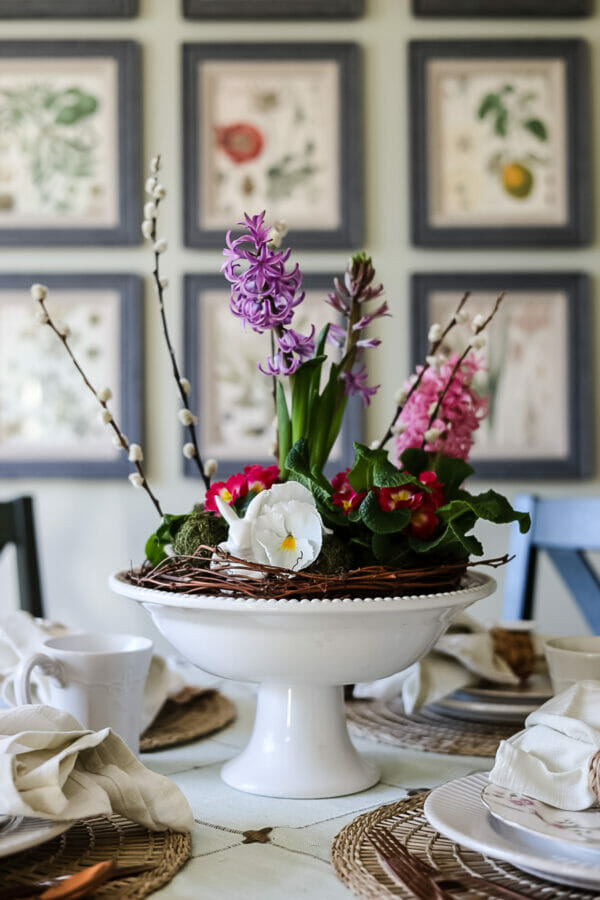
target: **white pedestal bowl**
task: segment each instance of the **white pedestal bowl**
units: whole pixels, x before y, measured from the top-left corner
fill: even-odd
[[[225,678],[259,683],[258,703],[253,733],[245,750],[221,769],[224,782],[239,790],[272,797],[317,798],[346,795],[366,789],[376,783],[380,775],[372,764],[361,758],[350,741],[345,721],[342,684],[376,680],[402,670],[421,658],[442,635],[453,618],[470,604],[492,593],[496,585],[491,576],[471,571],[464,578],[460,590],[416,596],[352,599],[253,599],[236,596],[185,595],[138,587],[128,582],[123,573],[110,577],[111,589],[144,605],[159,630],[185,658],[202,669]]]

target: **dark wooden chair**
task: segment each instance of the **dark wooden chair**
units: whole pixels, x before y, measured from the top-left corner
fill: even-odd
[[[514,503],[515,508],[529,512],[533,522],[528,534],[519,534],[518,526],[512,525],[509,552],[516,555],[507,568],[502,616],[508,620],[533,618],[534,594],[538,556],[541,550],[547,554],[572,594],[593,632],[600,633],[600,578],[584,555],[585,551],[600,550],[600,498],[544,499],[528,494],[516,496]]]
[[[43,613],[39,565],[34,525],[32,497],[24,496],[8,501],[0,501],[0,552],[9,544],[15,545],[16,553],[20,606],[34,616],[41,617]]]

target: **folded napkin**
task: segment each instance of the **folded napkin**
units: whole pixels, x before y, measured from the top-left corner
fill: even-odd
[[[60,624],[33,618],[29,613],[19,610],[0,618],[0,697],[10,706],[15,706],[14,675],[17,667],[21,660],[37,652],[44,652],[43,642],[51,637],[57,637],[70,633],[70,629]],[[181,675],[173,669],[163,657],[153,655],[145,686],[141,728],[142,732],[151,724],[167,698],[179,692],[185,683]],[[50,703],[50,691],[46,677],[37,667],[32,674],[31,686],[33,701],[44,705]]]
[[[581,810],[598,803],[596,768],[598,764],[600,747],[600,681],[582,681],[574,684],[548,701],[526,718],[524,730],[499,745],[494,766],[489,776],[491,782],[517,793],[527,795],[561,809],[570,810]]]
[[[491,633],[470,616],[464,614],[455,620],[448,630],[434,646],[433,650],[419,661],[403,671],[378,681],[354,685],[354,696],[358,698],[374,698],[387,700],[401,694],[405,711],[410,714],[422,706],[436,701],[456,690],[475,684],[483,679],[503,685],[516,686],[521,682],[508,664],[496,651]],[[535,655],[543,658],[543,645],[546,638],[532,634]]]
[[[0,813],[62,821],[76,820],[96,815],[120,814],[152,830],[191,831],[193,817],[187,801],[177,786],[168,779],[145,768],[117,735],[110,728],[95,732],[85,730],[73,716],[57,709],[41,705],[29,705],[0,712]]]

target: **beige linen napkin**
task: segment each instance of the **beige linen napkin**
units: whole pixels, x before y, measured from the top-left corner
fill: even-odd
[[[590,760],[600,749],[600,681],[583,681],[575,684],[552,698],[527,717],[524,730],[499,745],[494,766],[489,776],[490,781],[517,793],[529,796],[561,809],[570,810],[585,809],[598,802],[589,784]]]
[[[19,662],[26,657],[37,652],[44,652],[43,642],[50,637],[57,637],[70,633],[70,629],[60,624],[34,618],[28,613],[18,610],[0,618],[0,697],[10,706],[15,706],[14,675]],[[141,733],[151,724],[167,698],[179,692],[183,687],[185,682],[181,675],[173,669],[163,657],[153,655],[145,687],[141,726]],[[33,673],[31,682],[33,701],[44,705],[50,703],[50,692],[47,679],[38,668]]]
[[[358,698],[374,698],[387,700],[401,694],[405,711],[410,714],[422,706],[436,701],[458,689],[472,685],[483,679],[499,684],[514,686],[519,685],[519,680],[502,657],[495,653],[493,641],[488,630],[466,613],[455,620],[446,633],[438,641],[431,652],[419,661],[403,671],[374,682],[355,685],[354,696]],[[533,635],[535,654],[543,657],[544,637]]]
[[[70,821],[96,815],[120,814],[152,830],[190,831],[193,825],[193,817],[187,801],[177,786],[167,778],[145,768],[117,735],[109,729],[93,732],[84,730],[77,720],[68,713],[42,705],[30,705],[0,712],[0,814]]]

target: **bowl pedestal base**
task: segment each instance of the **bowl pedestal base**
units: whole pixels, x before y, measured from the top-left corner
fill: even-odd
[[[380,775],[375,766],[361,758],[351,742],[346,725],[342,687],[299,684],[290,685],[268,683],[260,685],[254,729],[248,745],[238,756],[226,763],[221,772],[223,780],[232,787],[242,791],[270,797],[311,799],[347,795],[367,789],[378,782]]]

